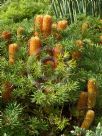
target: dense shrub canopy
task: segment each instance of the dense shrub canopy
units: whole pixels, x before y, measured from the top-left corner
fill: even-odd
[[[102,117],[100,113],[102,113],[102,44],[102,19],[83,15],[78,16],[75,22],[71,24],[64,19],[60,20],[60,18],[56,19],[54,15],[51,10],[48,11],[51,16],[44,16],[47,14],[47,10],[51,8],[48,0],[28,0],[8,1],[8,0],[1,6],[0,15],[0,64],[1,68],[0,75],[1,89],[0,87],[1,98],[0,105],[1,107],[0,134],[4,136],[50,136],[68,136],[66,135],[72,136],[71,132],[74,128],[75,125],[80,127],[83,121],[88,123],[87,118],[87,113],[95,113],[95,118],[90,118],[92,125],[92,131],[97,125],[99,121],[100,123],[96,129],[96,130],[101,127],[102,121]],[[49,18],[49,20],[45,19],[45,23],[43,23],[46,29],[40,30],[39,23],[38,26],[35,22],[37,15],[41,15],[44,17]],[[37,55],[30,55],[29,50],[35,51],[35,48],[32,47],[35,41],[31,42],[31,39],[35,40],[40,40],[40,42],[37,42],[36,49],[38,45],[41,42],[41,45],[39,45],[40,50]],[[84,103],[84,110],[83,107],[83,100],[81,103],[79,100],[79,95],[81,98],[81,94],[88,94],[88,98],[86,98],[86,103]],[[89,134],[94,134],[99,132],[87,131],[84,130],[84,133]],[[10,62],[13,58],[13,64]],[[58,29],[58,24],[60,24]],[[79,134],[79,129],[77,128]],[[48,21],[46,24],[46,20]],[[54,23],[53,25],[50,23]]]

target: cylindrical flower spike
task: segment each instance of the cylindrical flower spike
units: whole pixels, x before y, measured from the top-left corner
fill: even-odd
[[[89,128],[91,125],[94,119],[95,115],[94,111],[92,110],[88,110],[85,117],[83,122],[82,123],[81,128],[88,129],[89,129]]]
[[[18,46],[15,42],[14,44],[10,44],[9,47],[9,62],[10,64],[14,64],[15,60],[15,54],[18,48]]]
[[[13,89],[14,89],[14,87],[10,82],[6,82],[4,85],[4,91],[2,93],[2,99],[4,102],[8,102],[11,98]]]
[[[101,43],[102,41],[102,35],[99,37],[100,41]]]
[[[34,21],[35,23],[35,32],[40,32],[38,31],[42,32],[43,19],[43,15],[37,15]]]
[[[81,52],[79,51],[73,51],[72,54],[72,59],[73,59],[77,60],[81,58]]]
[[[49,36],[51,34],[52,24],[52,17],[49,15],[45,15],[43,19],[43,30],[44,36]]]
[[[52,29],[55,30],[57,30],[57,23],[53,23],[52,25]]]
[[[82,48],[83,46],[83,41],[81,40],[76,40],[75,43],[76,46]]]
[[[94,108],[96,101],[97,90],[96,83],[94,80],[89,80],[87,85],[88,95],[88,104],[87,104],[89,109],[90,109]]]
[[[81,27],[82,33],[86,32],[86,31],[89,27],[89,23],[88,22],[84,22],[82,25],[82,29]]]
[[[56,44],[56,45],[53,49],[53,54],[54,58],[58,58],[59,56],[62,52],[62,45],[60,44]]]
[[[56,45],[53,49],[53,56],[55,61],[55,65],[57,68],[58,63],[58,59],[59,57],[62,53],[62,45],[60,44],[56,44]]]
[[[24,32],[24,28],[23,27],[19,27],[17,30],[17,37],[20,37]]]
[[[81,92],[80,95],[77,105],[77,110],[79,111],[88,109],[87,108],[88,93],[86,92]]]
[[[52,69],[55,69],[55,60],[51,57],[49,57],[45,59],[44,58],[43,63],[44,65],[48,65],[51,66]]]
[[[59,21],[57,25],[57,30],[65,30],[66,29],[68,25],[68,21],[66,20],[61,20],[63,21]]]
[[[5,40],[10,40],[11,36],[11,33],[8,31],[3,31],[1,35],[1,37]]]
[[[32,36],[29,42],[29,55],[36,55],[40,52],[41,46],[41,41],[39,37],[37,36],[33,37]]]

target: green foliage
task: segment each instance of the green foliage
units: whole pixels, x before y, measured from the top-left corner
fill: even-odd
[[[13,103],[10,104],[7,106],[3,116],[5,117],[3,117],[5,120],[6,123],[7,121],[7,125],[13,128],[14,126],[19,125],[19,120],[18,120],[20,116],[21,112],[22,114],[22,109],[19,104],[18,106],[17,103],[15,103],[11,104]],[[15,113],[16,113],[16,114],[15,115]]]
[[[47,7],[46,9],[45,4],[48,4],[47,0],[46,2],[38,1],[36,2],[32,0],[25,0],[21,1],[23,0],[11,1],[8,0],[4,5],[2,5],[0,9],[1,9],[0,14],[0,20],[4,20],[11,19],[15,22],[19,22],[24,19],[27,18],[29,19],[30,18],[34,17],[34,14],[38,14],[43,13],[47,11]]]
[[[5,2],[7,1],[5,0],[1,0],[0,2],[0,6]]]
[[[74,135],[83,134],[85,136],[101,136],[102,134],[102,127],[100,123],[98,123],[98,124],[94,131],[81,129],[82,128],[75,127],[75,131],[72,131],[73,136]]]
[[[31,135],[38,135],[42,132],[40,131],[46,131],[48,128],[47,122],[46,122],[42,119],[40,120],[35,117],[34,117],[32,118],[31,118],[29,122],[30,123],[30,127],[29,125]]]
[[[53,0],[55,1],[51,0],[52,5],[54,13],[57,18],[60,17],[64,18],[62,17],[64,17],[70,20],[71,22],[76,21],[77,17],[78,14],[82,14],[96,16],[96,17],[98,16],[102,17],[102,13],[101,11],[102,5],[102,1],[100,0],[94,1],[96,0],[89,1],[91,0]]]
[[[28,18],[33,18],[35,14],[41,13],[45,12],[48,7],[41,11],[38,7],[44,6],[47,0],[43,4],[40,0],[41,5],[33,7],[34,0],[30,2],[26,0],[20,0],[15,2],[10,2],[8,8],[6,4],[4,5],[5,13],[2,10],[3,14],[0,17],[7,20],[0,21],[0,34],[5,30],[11,32],[11,39],[6,41],[0,36],[1,64],[0,78],[1,86],[1,93],[6,91],[5,90],[4,86],[6,82],[10,82],[13,86],[13,91],[11,92],[12,98],[6,103],[3,99],[1,108],[3,115],[2,122],[2,130],[0,130],[0,134],[10,136],[27,136],[25,135],[33,136],[31,135],[40,136],[49,136],[66,135],[70,135],[70,130],[73,129],[73,125],[77,125],[77,114],[76,105],[79,95],[82,90],[86,90],[86,83],[89,78],[95,78],[97,82],[99,89],[99,94],[101,94],[97,96],[97,103],[95,109],[96,114],[95,122],[95,126],[100,119],[100,114],[102,111],[102,91],[101,93],[102,85],[102,74],[101,70],[102,66],[102,49],[99,37],[102,33],[101,28],[101,24],[98,18],[87,17],[83,16],[78,17],[77,21],[69,26],[65,31],[60,32],[63,38],[59,41],[52,35],[45,39],[41,34],[42,49],[39,57],[31,56],[28,55],[28,41],[33,34],[34,30],[34,24],[33,19]],[[61,56],[59,56],[58,61],[57,68],[53,69],[50,65],[45,65],[43,60],[50,56],[46,49],[55,47],[55,43],[60,43],[63,48],[63,52]],[[8,59],[9,59],[8,48],[10,43],[17,43],[19,47],[15,57],[15,63],[12,65],[9,64]],[[89,26],[88,30],[83,34],[81,31],[81,27],[84,22],[88,22]],[[73,59],[72,56],[73,51],[77,51],[76,50],[81,52],[81,58],[77,59]],[[75,41],[79,39],[83,41],[83,48],[81,49],[75,45]],[[23,27],[24,31],[21,37],[17,37],[17,30],[19,27]],[[20,6],[17,10],[17,2],[20,3]],[[16,17],[17,11],[18,13],[17,19]],[[29,11],[27,10],[30,5]],[[21,11],[19,8],[22,8]],[[35,12],[36,8],[36,13]]]
[[[20,136],[25,135],[25,133],[22,127],[22,121],[21,117],[22,111],[23,110],[21,106],[15,102],[13,103],[9,103],[7,107],[6,105],[6,108],[4,112],[3,113],[2,127],[1,132],[0,134],[4,135],[8,135],[12,136],[16,134]]]

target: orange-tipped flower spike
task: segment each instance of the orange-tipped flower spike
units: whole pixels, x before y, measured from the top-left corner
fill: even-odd
[[[57,25],[57,30],[65,30],[66,29],[68,25],[68,21],[66,20],[61,20],[63,21],[59,21]]]
[[[29,42],[29,55],[36,55],[40,52],[41,46],[41,41],[39,37],[37,36],[33,37],[32,36]]]
[[[12,96],[12,92],[14,88],[14,87],[10,82],[6,82],[4,85],[4,91],[2,93],[2,98],[4,102],[9,102],[9,100],[10,100]]]
[[[23,27],[19,27],[17,30],[17,37],[20,37],[24,32],[24,28]]]
[[[102,41],[102,35],[99,37],[100,41],[101,43]]]
[[[83,41],[81,40],[76,40],[75,43],[76,46],[80,48],[84,47],[83,46]]]
[[[51,34],[52,24],[52,17],[49,15],[45,15],[43,19],[43,30],[44,36],[49,36]]]
[[[77,105],[78,112],[79,111],[88,109],[87,108],[88,93],[86,92],[81,92],[80,95]]]
[[[59,56],[62,52],[62,45],[60,44],[56,44],[56,45],[53,49],[53,54],[54,58],[58,58]]]
[[[55,65],[57,68],[58,63],[58,59],[59,57],[62,53],[62,45],[58,44],[56,44],[56,45],[53,49],[53,56],[55,61]]]
[[[95,108],[94,107],[96,102],[97,90],[96,82],[93,80],[89,80],[87,85],[88,95],[88,104],[87,104],[89,109]]]
[[[86,32],[86,31],[89,27],[89,23],[88,22],[84,22],[82,25],[82,29],[81,27],[82,33]]]
[[[10,40],[11,36],[11,33],[8,31],[3,31],[1,35],[1,37],[5,40]]]
[[[95,115],[94,111],[92,110],[88,110],[85,117],[83,122],[82,123],[81,128],[88,129],[89,129],[89,128],[91,125],[94,119]]]
[[[73,59],[77,60],[81,58],[81,52],[79,51],[73,51],[72,54],[72,59]]]
[[[52,29],[55,30],[57,30],[57,23],[53,23],[52,25]]]
[[[35,23],[35,31],[40,32],[38,31],[42,32],[43,19],[43,15],[37,15],[34,21]]]
[[[55,66],[55,59],[54,61],[53,57],[49,57],[43,60],[43,62],[44,65],[48,65],[51,66],[52,70],[53,69],[57,68]]]
[[[15,54],[18,48],[18,46],[15,42],[14,44],[10,44],[9,47],[9,62],[10,64],[14,64],[15,60]]]

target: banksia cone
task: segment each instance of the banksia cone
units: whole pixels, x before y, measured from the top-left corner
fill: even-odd
[[[86,92],[81,92],[80,95],[77,105],[77,109],[80,113],[81,110],[86,110],[87,108],[87,107],[88,93]]]
[[[53,49],[53,55],[55,62],[55,67],[57,67],[58,63],[58,58],[62,53],[62,45],[58,44],[56,44],[56,45]]]
[[[52,17],[49,15],[45,15],[43,19],[43,30],[44,36],[49,36],[51,34],[52,24]]]
[[[85,117],[83,122],[82,123],[81,128],[88,129],[89,129],[89,128],[93,121],[95,116],[95,114],[93,110],[88,110]]]
[[[88,108],[90,109],[94,108],[96,101],[97,90],[96,83],[94,80],[89,80],[87,85],[88,93]]]
[[[102,19],[100,19],[100,23],[102,23]]]
[[[36,37],[31,37],[31,38],[29,42],[29,55],[36,55],[40,52],[41,46],[41,39],[40,41],[39,37],[35,36]]]
[[[34,22],[35,22],[35,31],[37,31],[40,32],[38,31],[42,32],[43,19],[43,16],[41,15],[37,15]]]
[[[15,55],[18,48],[18,46],[15,42],[14,44],[10,44],[9,47],[9,62],[10,64],[14,64],[15,60]]]
[[[52,92],[49,88],[45,88],[43,91],[45,95],[46,93],[46,95]]]
[[[7,31],[3,31],[5,32],[2,32],[1,37],[5,40],[9,40],[11,37],[11,33]]]
[[[7,82],[4,84],[4,91],[2,93],[2,99],[4,102],[8,102],[11,98],[12,95],[11,94],[14,88],[14,87],[11,83]]]
[[[86,32],[86,31],[89,27],[89,26],[88,22],[84,22],[82,25],[82,29],[81,27],[82,33]]]
[[[34,32],[34,36],[39,36],[39,33],[38,32]]]
[[[102,35],[99,37],[100,41],[101,43],[102,41]]]
[[[24,28],[23,27],[19,27],[17,30],[17,37],[19,37],[23,34],[24,30]]]
[[[68,25],[68,21],[66,20],[61,20],[63,21],[59,21],[57,25],[57,30],[65,30],[66,29]]]
[[[76,51],[72,52],[72,59],[73,59],[77,60],[81,58],[81,52],[79,51]]]
[[[44,65],[48,65],[51,66],[52,69],[55,69],[55,60],[51,57],[49,57],[45,59],[44,58],[43,63]]]
[[[57,29],[57,23],[53,23],[52,25],[52,29]]]
[[[57,23],[53,23],[52,26],[52,32],[53,36],[57,39],[55,40],[61,40],[62,39],[62,35],[57,31]]]
[[[48,47],[45,49],[46,53],[47,53],[51,56],[53,56],[53,49],[50,47]]]
[[[53,32],[53,37],[54,35],[55,39],[59,41],[60,40],[63,38],[61,34],[57,32],[55,32],[54,34]]]
[[[102,44],[102,34],[99,38],[100,40],[99,44]]]
[[[81,48],[83,47],[83,41],[81,40],[76,40],[75,43],[75,45]]]
[[[58,58],[59,56],[60,54],[61,56],[62,50],[62,45],[60,44],[56,44],[56,45],[53,49],[53,54],[54,58]]]

